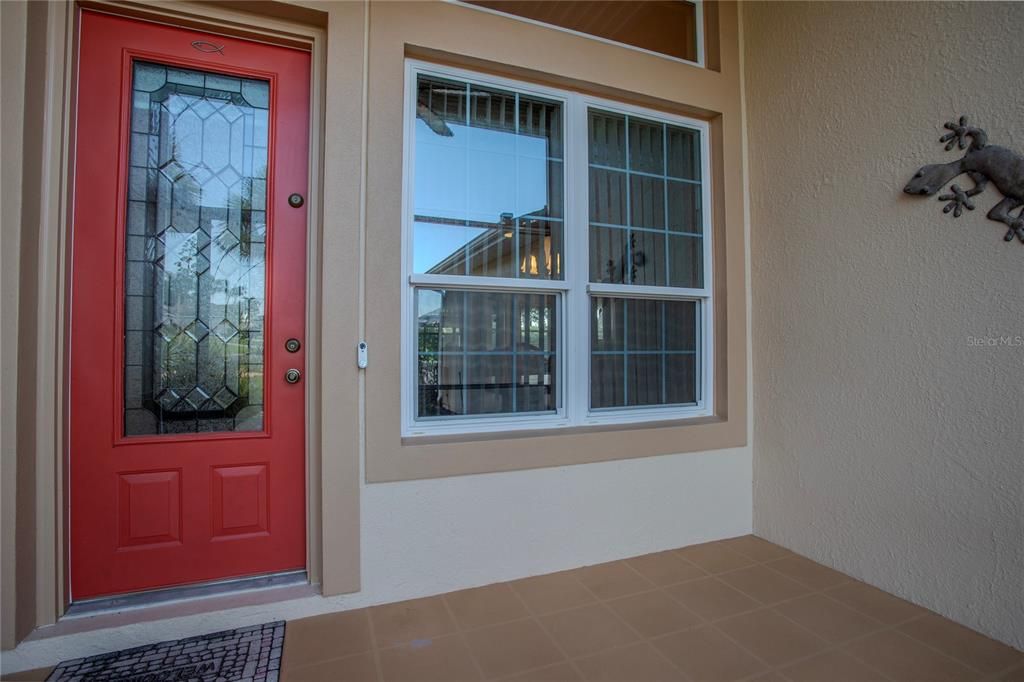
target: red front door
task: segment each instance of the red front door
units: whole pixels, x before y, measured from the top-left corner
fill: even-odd
[[[307,193],[310,59],[306,52],[87,11],[81,12],[73,214],[70,358],[70,573],[73,600],[168,586],[302,568],[305,564],[304,336],[305,322],[306,207],[288,197]]]

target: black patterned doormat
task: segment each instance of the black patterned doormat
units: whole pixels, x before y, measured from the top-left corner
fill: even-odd
[[[48,682],[259,682],[276,682],[279,678],[285,628],[284,621],[270,623],[144,646],[62,662],[47,678]]]

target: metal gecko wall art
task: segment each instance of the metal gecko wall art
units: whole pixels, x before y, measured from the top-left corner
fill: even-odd
[[[982,129],[969,126],[966,117],[961,117],[958,122],[948,122],[943,126],[950,131],[940,138],[948,152],[956,146],[966,151],[962,158],[948,163],[926,165],[920,168],[904,188],[906,194],[930,196],[937,193],[955,178],[963,174],[967,175],[976,183],[972,189],[964,190],[957,184],[950,185],[948,193],[938,196],[939,201],[948,202],[942,211],[959,218],[965,209],[974,210],[973,197],[983,192],[990,181],[1005,197],[986,214],[990,220],[1002,222],[1008,226],[1004,239],[1011,242],[1015,236],[1024,244],[1024,156],[1007,148],[989,144],[987,135]]]

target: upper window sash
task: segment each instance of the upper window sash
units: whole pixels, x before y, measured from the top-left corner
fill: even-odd
[[[702,130],[630,112],[619,112],[596,106],[587,106],[587,156],[590,283],[704,289],[704,241],[707,225],[704,216]]]
[[[412,202],[412,274],[487,277],[522,280],[564,280],[565,196],[565,100],[465,78],[454,78],[419,69],[414,76],[415,116],[412,122],[411,169],[413,175]]]

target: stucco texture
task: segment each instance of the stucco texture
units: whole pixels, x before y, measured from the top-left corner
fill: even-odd
[[[754,532],[1022,649],[1024,643],[1024,244],[1002,242],[1006,227],[984,216],[1001,197],[993,187],[975,199],[979,208],[955,220],[935,198],[904,196],[900,190],[919,166],[956,159],[938,143],[943,123],[966,113],[995,143],[1024,151],[1024,40],[1024,4],[971,3],[748,3],[744,9],[751,204],[754,378]]]

